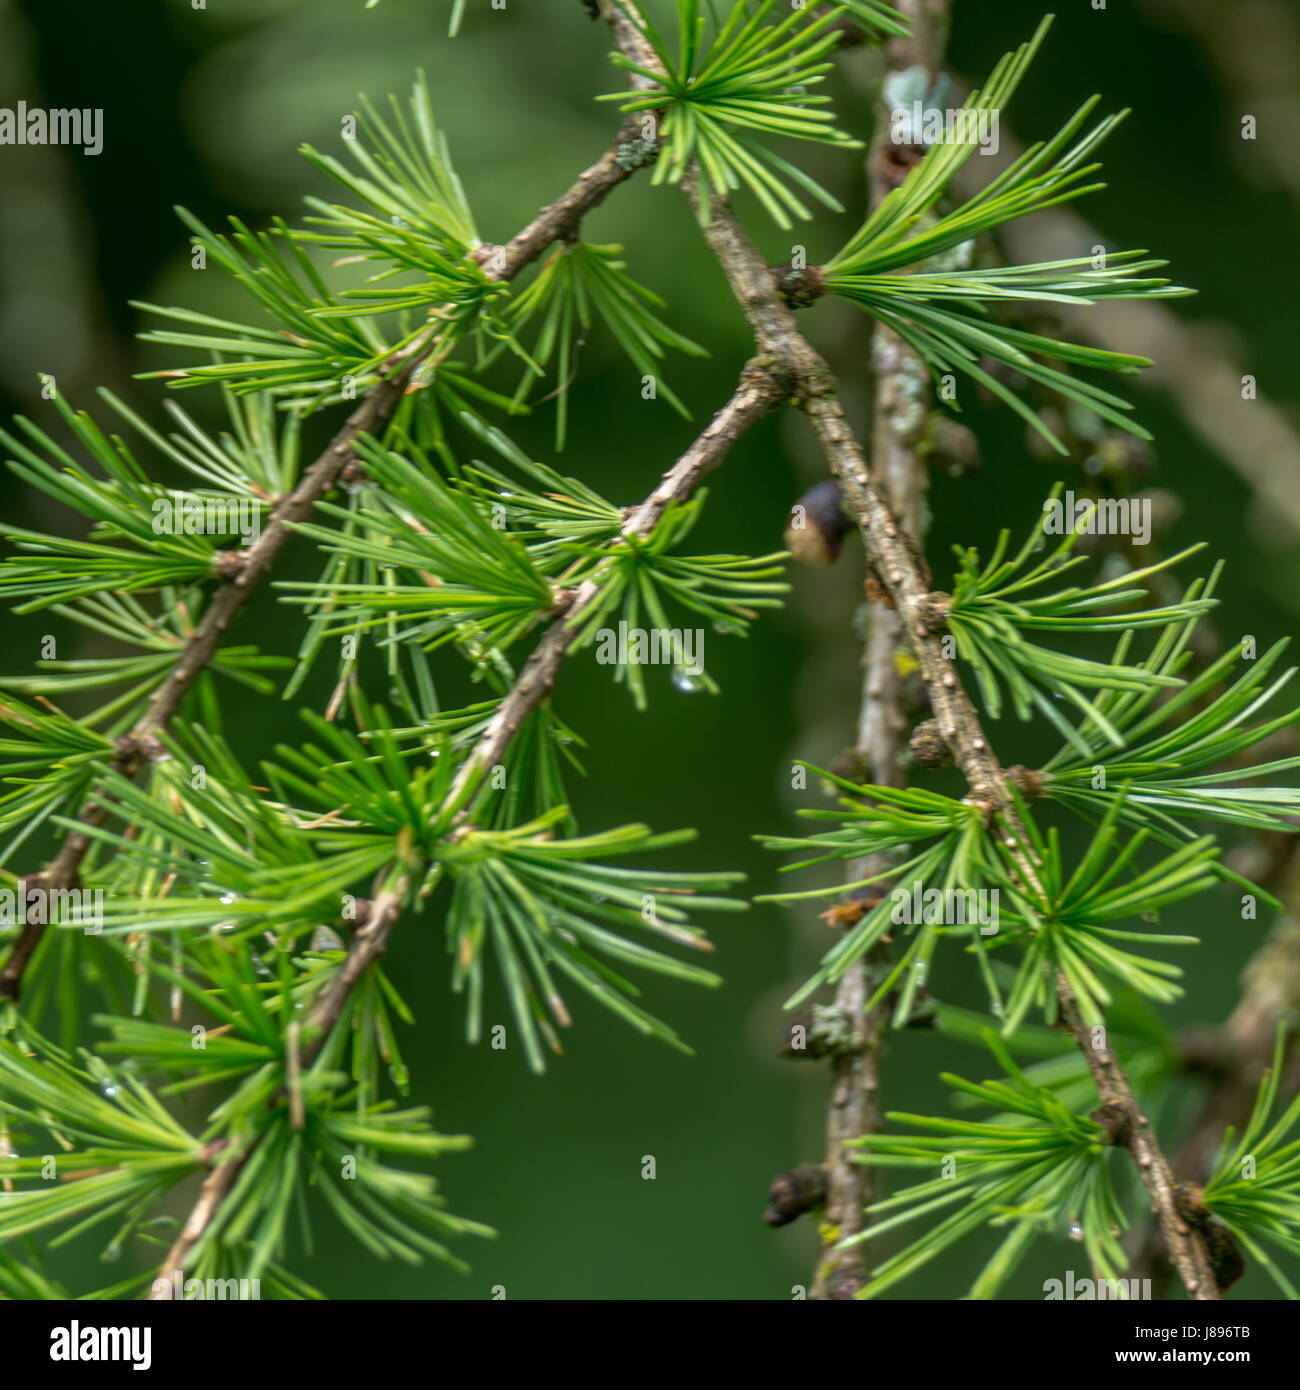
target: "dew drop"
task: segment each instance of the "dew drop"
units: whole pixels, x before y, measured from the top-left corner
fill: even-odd
[[[1067,1228],[1067,1233],[1070,1239],[1082,1242],[1084,1235],[1083,1226],[1077,1221],[1072,1221]]]
[[[672,674],[672,683],[676,689],[683,693],[696,693],[705,688],[705,681],[700,677],[694,676],[680,668],[675,668]]]

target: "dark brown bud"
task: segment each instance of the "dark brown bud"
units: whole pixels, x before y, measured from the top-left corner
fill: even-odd
[[[1132,1134],[1131,1116],[1121,1105],[1105,1104],[1092,1112],[1091,1117],[1106,1134],[1108,1144],[1115,1147],[1127,1147]]]
[[[1217,1218],[1211,1216],[1201,1228],[1201,1232],[1219,1292],[1225,1292],[1244,1275],[1246,1267],[1244,1257],[1230,1229]]]
[[[820,267],[797,267],[790,261],[769,269],[781,299],[791,309],[807,308],[826,293],[824,273]]]
[[[125,735],[114,739],[115,758],[118,764],[123,766],[133,763],[158,762],[167,756],[166,750],[160,739],[156,735],[150,734],[143,737],[132,735]]]
[[[363,898],[356,898],[351,905],[352,913],[351,918],[338,918],[338,924],[347,926],[358,927],[366,923],[374,906],[374,900]]]
[[[942,735],[937,720],[929,719],[917,725],[913,732],[909,741],[909,751],[916,764],[923,768],[938,768],[950,765],[952,761],[951,750]]]
[[[1229,1228],[1205,1206],[1203,1189],[1191,1184],[1179,1184],[1175,1189],[1175,1206],[1179,1216],[1198,1231],[1204,1243],[1220,1294],[1241,1278],[1245,1271],[1244,1258]]]
[[[1174,1196],[1177,1213],[1185,1221],[1199,1229],[1209,1217],[1209,1212],[1203,1201],[1203,1189],[1191,1183],[1179,1183],[1175,1188]]]
[[[939,590],[929,594],[919,602],[917,616],[931,634],[940,634],[948,631],[948,615],[951,602],[951,596]]]
[[[768,1203],[763,1216],[765,1223],[774,1228],[785,1226],[804,1214],[823,1206],[827,1196],[827,1170],[824,1164],[804,1164],[783,1172],[773,1179],[768,1191]]]
[[[839,484],[834,479],[826,479],[807,491],[792,508],[790,521],[783,537],[787,551],[796,559],[807,564],[825,566],[834,564],[842,550],[844,538],[853,528],[853,523],[844,510]]]

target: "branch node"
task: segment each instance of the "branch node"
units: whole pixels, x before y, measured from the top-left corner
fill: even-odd
[[[948,632],[948,618],[951,602],[951,596],[941,591],[935,591],[925,596],[916,604],[916,616],[929,634],[934,635]]]
[[[762,1218],[769,1227],[778,1228],[791,1223],[800,1216],[824,1206],[828,1189],[828,1170],[824,1164],[804,1164],[783,1172],[773,1179],[768,1189],[768,1203]]]
[[[1006,778],[1026,801],[1044,797],[1045,777],[1041,772],[1021,765],[1012,765],[1006,769]]]
[[[620,143],[614,157],[614,162],[621,171],[631,173],[653,161],[659,150],[658,140],[651,138],[640,138]]]
[[[238,579],[246,567],[248,558],[246,551],[217,551],[213,556],[211,564],[212,576],[224,582],[232,582]]]
[[[1105,1104],[1092,1112],[1091,1117],[1106,1134],[1108,1144],[1115,1147],[1127,1147],[1132,1136],[1132,1127],[1131,1116],[1123,1106],[1115,1104]]]
[[[557,588],[553,592],[551,604],[544,616],[552,619],[562,616],[571,608],[577,596],[577,590],[572,588]]]
[[[1204,1205],[1204,1189],[1192,1184],[1178,1184],[1175,1189],[1175,1208],[1179,1216],[1198,1232],[1204,1244],[1219,1293],[1223,1293],[1242,1277],[1246,1269],[1244,1257],[1229,1228]]]
[[[861,1049],[851,1018],[838,1004],[826,1005],[814,1004],[811,1008],[793,1016],[788,1024],[778,1054],[787,1060],[818,1060],[830,1056],[844,1055]]]
[[[151,733],[144,735],[131,734],[120,736],[114,739],[115,761],[119,767],[126,768],[134,764],[153,763],[164,760],[169,756],[166,749],[157,735]]]
[[[908,747],[914,762],[921,768],[939,768],[949,766],[952,761],[951,751],[941,731],[937,720],[929,719],[918,724],[913,731]]]
[[[808,307],[827,293],[824,272],[821,267],[797,267],[790,261],[768,269],[781,299],[788,308],[797,310]]]

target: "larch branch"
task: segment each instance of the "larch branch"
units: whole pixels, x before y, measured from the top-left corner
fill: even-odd
[[[872,473],[840,403],[835,375],[799,329],[792,311],[781,301],[773,275],[727,204],[715,197],[709,223],[701,227],[750,326],[760,351],[781,356],[799,382],[797,398],[857,521],[870,564],[889,593],[918,660],[940,730],[977,803],[982,804],[991,824],[1000,819],[1017,837],[1009,840],[1027,882],[1038,882],[1034,865],[1018,846],[1025,838],[1003,771],[984,734],[977,713],[940,646],[933,619],[927,575]],[[1190,1297],[1199,1300],[1217,1300],[1218,1290],[1203,1240],[1179,1214],[1172,1171],[1114,1053],[1084,1024],[1068,982],[1058,971],[1055,983],[1062,1016],[1084,1055],[1102,1103],[1122,1108],[1128,1118],[1129,1148],[1169,1248],[1171,1260]],[[623,10],[635,11],[633,0],[599,0],[624,56],[653,71],[656,58]],[[698,192],[689,170],[680,187],[693,208],[698,208]]]
[[[150,746],[178,712],[184,700],[225,639],[228,627],[244,606],[253,588],[265,577],[292,536],[294,523],[306,520],[337,483],[362,437],[376,434],[394,414],[421,359],[417,352],[368,394],[317,460],[305,471],[292,493],[278,502],[260,538],[244,557],[237,575],[220,585],[173,667],[128,736],[123,739],[111,765],[114,771],[133,779],[147,763]],[[569,234],[592,209],[635,172],[638,164],[623,157],[623,150],[634,129],[626,123],[602,158],[583,172],[559,200],[545,208],[503,248],[481,247],[476,254],[489,278],[506,281],[515,277],[553,242]],[[80,867],[93,842],[91,831],[105,825],[110,813],[102,801],[92,797],[79,816],[81,828],[69,832],[42,879],[49,891],[64,891],[76,887]],[[25,970],[45,933],[45,924],[26,923],[14,943],[0,973],[0,998],[18,999]]]
[[[686,499],[707,473],[719,465],[733,444],[756,422],[787,398],[795,384],[776,364],[757,359],[748,364],[732,397],[670,469],[649,496],[630,514],[621,531],[624,536],[648,537],[672,501]],[[564,614],[553,621],[459,771],[455,789],[463,788],[476,773],[497,763],[529,714],[549,696],[560,667],[577,634],[571,621],[596,599],[602,585],[598,575],[581,586]],[[352,991],[374,963],[384,954],[407,893],[408,881],[404,876],[379,894],[349,943],[346,957],[318,996],[305,1020],[302,1065],[306,1066],[342,1015]],[[200,1196],[158,1276],[170,1285],[216,1215],[252,1149],[223,1160],[204,1183]]]

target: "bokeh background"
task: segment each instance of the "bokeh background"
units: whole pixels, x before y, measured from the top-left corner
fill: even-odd
[[[175,361],[136,339],[144,319],[128,302],[191,303],[239,318],[243,296],[215,270],[192,271],[177,203],[206,220],[292,218],[324,179],[295,152],[304,140],[331,152],[356,93],[403,93],[423,66],[484,237],[504,241],[606,146],[615,113],[592,98],[621,85],[604,32],[575,0],[471,0],[461,36],[447,39],[448,0],[252,0],[0,0],[0,103],[104,108],[105,151],[0,148],[0,414],[47,416],[36,374],[50,371],[76,405],[107,385],[156,420],[162,388],[133,375]],[[434,1105],[441,1129],[475,1135],[476,1147],[439,1167],[452,1208],[497,1226],[497,1241],[463,1249],[473,1274],[376,1264],[323,1219],[302,1272],[331,1295],[370,1298],[485,1297],[502,1285],[510,1298],[785,1298],[810,1279],[814,1235],[800,1225],[772,1233],[760,1220],[768,1180],[782,1168],[821,1157],[825,1073],[776,1060],[784,998],[826,945],[815,911],[766,907],[712,922],[725,987],[704,993],[652,979],[650,1001],[697,1049],[687,1058],[641,1039],[595,1009],[583,1007],[547,1077],[528,1075],[519,1052],[467,1047],[435,915],[396,935],[389,964],[420,1019],[405,1040],[417,1100]],[[1300,8],[1282,0],[1111,0],[1104,10],[1072,0],[1003,124],[1004,137],[1047,135],[1091,92],[1134,112],[1105,151],[1108,188],[1081,209],[1108,245],[1153,247],[1198,294],[1156,325],[1173,357],[1131,392],[1157,441],[1150,480],[1182,503],[1165,547],[1202,540],[1228,561],[1219,628],[1269,642],[1294,630],[1300,611],[1300,413],[1292,336],[1300,311]],[[778,888],[777,859],[754,844],[755,833],[788,831],[818,793],[789,791],[791,758],[827,761],[853,740],[861,563],[848,556],[834,571],[796,571],[790,603],[742,640],[713,638],[706,659],[722,695],[680,693],[662,676],[643,715],[588,655],[566,669],[556,703],[589,742],[577,806],[590,829],[632,820],[700,830],[679,864],[744,869],[756,894]],[[670,323],[710,349],[708,360],[670,359],[664,374],[697,416],[694,427],[641,396],[638,376],[598,332],[584,349],[562,466],[624,504],[638,500],[728,393],[749,347],[746,331],[680,197],[635,178],[587,221],[588,239],[627,243],[630,271],[665,298]],[[1054,479],[1078,480],[1068,466],[1036,457],[1009,413],[972,401],[964,417],[981,440],[982,469],[933,479],[930,556],[941,584],[953,542],[987,546],[1003,524],[1024,529]],[[788,413],[755,429],[714,478],[697,548],[755,554],[778,548],[789,505],[821,472],[801,420]],[[1170,925],[1202,935],[1175,1024],[1222,1018],[1234,1004],[1237,972],[1269,922],[1243,923],[1226,891],[1183,908]],[[946,1104],[940,1069],[987,1075],[985,1059],[941,1035],[911,1030],[891,1039],[884,1090],[890,1106],[934,1114]],[[787,235],[740,205],[771,261],[787,260],[794,240],[819,262],[856,226],[864,196],[861,158],[804,148],[810,166],[849,207]],[[1038,24],[1038,0],[957,1],[949,64],[958,82],[973,82]],[[840,367],[851,412],[866,424],[868,325],[825,303],[809,314],[808,329]],[[293,706],[237,694],[228,733],[250,760],[297,733]],[[830,85],[845,127],[869,135],[874,58],[861,49],[845,56]],[[297,649],[299,615],[262,595],[241,622],[241,638],[283,653]],[[908,1297],[958,1297],[987,1242],[970,1244],[902,1289]],[[50,621],[0,617],[6,671],[30,671]],[[1064,1234],[1040,1246],[1013,1286],[1025,1298],[1075,1260]],[[21,525],[76,525],[0,475],[2,514]],[[51,1270],[79,1288],[111,1282],[84,1242],[55,1255]],[[1005,723],[995,731],[1004,760],[1030,763],[1050,748],[1040,734]],[[511,427],[535,457],[553,459],[550,406]],[[970,978],[951,964],[933,982],[944,1000],[977,1005]],[[187,392],[184,404],[215,426],[217,401]],[[1233,382],[1254,375],[1261,399],[1243,403]],[[284,573],[309,575],[312,559],[301,546]],[[1242,140],[1242,116],[1257,118],[1257,139]],[[643,1155],[655,1156],[656,1180],[641,1179]],[[1271,1295],[1254,1274],[1239,1292]],[[486,1016],[508,1019],[499,993]]]

